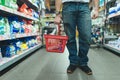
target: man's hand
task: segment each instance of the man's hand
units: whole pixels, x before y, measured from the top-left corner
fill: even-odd
[[[92,13],[92,19],[96,19],[99,15],[99,11],[97,10],[93,10]]]
[[[56,15],[55,19],[54,20],[55,25],[56,24],[60,24],[61,20],[61,15]]]
[[[93,2],[94,4],[92,15],[92,19],[96,19],[99,15],[99,0],[91,0],[95,2]]]

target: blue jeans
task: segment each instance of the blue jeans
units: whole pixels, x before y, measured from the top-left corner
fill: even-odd
[[[89,7],[89,4],[88,3],[72,2],[65,2],[67,3],[63,3],[62,17],[63,19],[64,29],[66,34],[69,38],[66,47],[67,45],[67,48],[69,52],[69,56],[70,64],[83,66],[87,65],[88,60],[88,56],[87,55],[89,50],[91,39],[91,15]],[[76,39],[76,27],[78,29],[79,35],[79,39],[78,37],[79,42],[77,44]],[[78,44],[79,46],[76,45]]]

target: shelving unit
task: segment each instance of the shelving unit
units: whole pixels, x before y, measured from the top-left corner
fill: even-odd
[[[120,11],[118,11],[115,13],[109,14],[109,8],[117,6],[115,5],[115,1],[117,0],[111,0],[108,2],[106,2],[106,16],[107,14],[106,19],[107,21],[106,22],[104,36],[104,47],[108,49],[118,53],[119,54],[120,54],[119,39],[120,35],[119,37],[120,31],[120,26],[119,22],[120,18]],[[107,36],[106,34],[107,31]]]
[[[23,50],[22,49],[18,55],[18,53],[13,56],[9,57],[4,57],[3,55],[2,60],[1,62],[0,60],[0,72],[14,63],[18,61],[34,51],[38,49],[42,46],[42,41],[38,41],[40,42],[33,44],[35,45],[27,48],[28,49]],[[0,4],[0,15],[4,17],[16,16],[21,19],[29,20],[30,21],[34,21],[36,25],[37,24],[39,23],[39,19],[29,15],[23,13],[11,8],[4,6]],[[31,33],[30,32],[28,33],[18,33],[12,34],[12,33],[10,34],[0,35],[0,44],[3,42],[3,43],[7,43],[4,41],[9,41],[21,39],[20,40],[22,39],[23,40],[26,38],[30,39],[29,38],[31,37],[34,39],[35,36],[36,38],[42,36],[39,34],[41,34],[39,30],[38,31],[34,33],[35,32]],[[39,7],[34,4],[28,0],[17,0],[17,3],[15,3],[19,5],[17,6],[19,6],[25,3],[28,7],[36,11],[39,11]],[[0,47],[1,49],[2,45],[0,45]],[[10,28],[10,25],[9,26]]]

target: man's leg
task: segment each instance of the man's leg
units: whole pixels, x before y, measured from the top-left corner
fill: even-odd
[[[76,42],[76,14],[75,7],[74,3],[66,3],[64,4],[63,5],[63,15],[62,13],[63,18],[64,28],[65,32],[69,39],[68,40],[67,45],[66,45],[69,52],[69,56],[70,64],[68,68],[68,73],[72,73],[76,68],[76,66],[78,63],[77,49]]]
[[[79,58],[79,65],[84,67],[82,67],[82,71],[83,69],[85,73],[86,71],[87,74],[91,74],[91,72],[92,72],[90,68],[89,69],[87,62],[88,64],[88,56],[87,55],[89,50],[91,39],[91,16],[89,8],[89,5],[86,3],[80,3],[78,15],[79,15],[78,18],[77,27],[78,25],[79,39],[79,50],[78,54]]]

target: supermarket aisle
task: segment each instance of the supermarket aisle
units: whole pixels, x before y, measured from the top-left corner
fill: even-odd
[[[66,74],[66,69],[68,65],[68,58],[67,60],[68,53],[66,49],[64,54],[47,53],[45,50],[46,49],[41,49],[18,65],[2,76],[1,75],[0,80],[120,80],[120,69],[119,71],[120,65],[120,57],[117,56],[103,49],[99,49],[95,48],[94,49],[90,49],[89,54],[90,59],[89,64],[93,71],[93,75],[87,75],[79,69],[78,69],[72,74]]]

